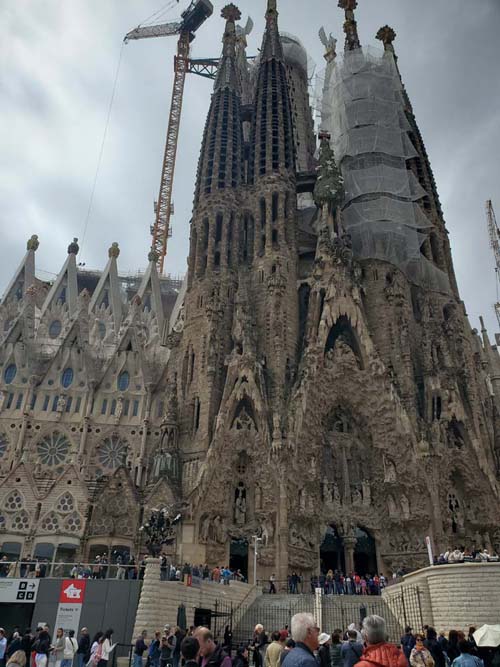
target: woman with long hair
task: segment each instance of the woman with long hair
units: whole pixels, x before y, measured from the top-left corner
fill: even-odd
[[[17,650],[12,654],[7,663],[7,667],[26,667],[26,653],[22,650]]]
[[[107,667],[110,656],[116,645],[112,643],[113,629],[109,629],[104,633],[103,640],[101,646],[101,651],[97,665],[97,667]]]

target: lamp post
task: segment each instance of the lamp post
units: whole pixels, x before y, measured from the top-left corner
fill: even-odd
[[[254,544],[254,587],[257,583],[257,565],[258,545],[262,542],[262,538],[255,535],[253,536]]]

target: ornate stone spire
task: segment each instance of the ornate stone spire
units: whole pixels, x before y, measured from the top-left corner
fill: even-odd
[[[237,70],[236,55],[236,31],[235,22],[241,18],[241,11],[232,3],[225,6],[222,10],[221,15],[226,21],[226,25],[223,40],[223,52],[214,87],[215,91],[228,88],[239,93],[239,79]]]
[[[394,53],[393,42],[396,37],[396,33],[390,26],[386,25],[379,29],[376,35],[376,39],[380,40],[383,44],[386,51],[390,51]]]
[[[284,56],[278,28],[278,21],[277,0],[268,0],[266,15],[266,26],[261,49],[261,61],[273,59],[278,59],[284,62]]]
[[[357,24],[355,18],[354,11],[357,7],[357,0],[339,0],[338,6],[345,11],[344,31],[346,35],[345,47],[345,51],[350,51],[361,48],[357,28]]]
[[[77,255],[79,251],[78,240],[79,239],[75,237],[72,242],[68,247],[67,251],[69,255]]]

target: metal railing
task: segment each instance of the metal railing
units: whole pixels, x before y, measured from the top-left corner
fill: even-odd
[[[0,560],[0,578],[62,578],[115,579],[142,579],[145,569],[145,565],[137,564],[97,563],[85,563],[47,562],[43,560],[36,560],[28,561],[21,559],[19,560]]]
[[[365,589],[357,588],[352,580],[349,584],[346,582],[325,582],[324,577],[314,577],[304,580],[300,579],[299,581],[293,583],[290,579],[285,581],[280,580],[274,581],[275,591],[278,594],[305,594],[314,593],[317,588],[321,588],[325,595],[362,595],[371,596],[375,595],[379,596],[384,587],[388,585],[387,581],[382,585],[372,588],[367,585]],[[264,594],[271,594],[271,582],[268,580],[258,580],[258,584]]]

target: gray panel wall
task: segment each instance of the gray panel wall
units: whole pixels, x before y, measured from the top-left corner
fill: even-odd
[[[87,580],[85,596],[80,623],[80,627],[88,627],[91,638],[99,630],[105,631],[109,628],[114,628],[114,642],[127,644],[131,642],[133,629],[142,583],[141,581],[101,580]],[[53,630],[57,612],[61,580],[55,579],[41,579],[32,621],[33,628],[40,621],[47,622]],[[119,655],[124,653],[120,650]]]

